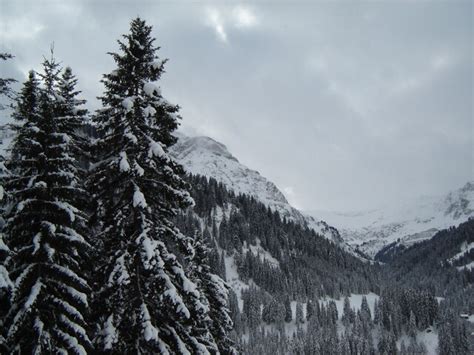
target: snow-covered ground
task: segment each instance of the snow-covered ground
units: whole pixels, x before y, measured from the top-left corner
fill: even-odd
[[[469,270],[469,271],[473,269],[474,267],[474,261],[472,262],[471,262],[465,265],[457,267],[458,270]]]
[[[428,331],[426,330],[417,332],[416,339],[418,343],[423,343],[425,347],[426,351],[426,355],[434,355],[438,354],[437,347],[438,349],[438,333],[436,329],[430,327]],[[405,334],[397,340],[397,346],[400,351],[402,340],[405,344],[405,346],[408,346],[410,342],[410,338]]]
[[[234,257],[226,255],[224,251],[224,256],[226,271],[226,281],[235,293],[237,297],[239,309],[242,313],[243,309],[242,291],[247,290],[250,286],[249,284],[245,283],[240,279]],[[222,250],[219,251],[222,252]]]

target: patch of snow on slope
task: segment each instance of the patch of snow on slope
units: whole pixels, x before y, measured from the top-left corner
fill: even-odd
[[[226,220],[229,220],[232,209],[237,207],[230,205],[226,204],[223,208],[219,206],[215,206],[213,213],[213,219],[218,227],[220,224],[224,218],[224,216]]]
[[[416,338],[417,343],[423,343],[425,347],[427,355],[433,355],[438,354],[437,347],[438,349],[438,334],[437,330],[432,327],[429,327],[429,331],[424,330],[422,331],[417,331]],[[410,343],[410,337],[404,333],[396,342],[397,347],[400,351],[402,340],[405,344],[407,347]]]
[[[233,256],[229,256],[224,252],[224,257],[226,272],[226,281],[235,293],[237,297],[238,301],[238,305],[241,312],[243,312],[243,304],[242,291],[248,289],[249,285],[243,282],[240,278],[238,273],[236,264]]]
[[[474,250],[474,242],[472,242],[468,244],[465,241],[461,246],[461,251],[448,260],[449,263],[452,263],[461,258],[467,253],[469,253],[473,248]]]
[[[457,269],[461,271],[462,270],[468,270],[470,271],[474,269],[474,261],[473,261],[468,264],[461,266],[457,267]]]
[[[248,251],[253,252],[251,253],[255,256],[259,256],[261,261],[267,261],[271,266],[275,267],[279,267],[280,265],[278,260],[273,257],[270,253],[261,246],[261,242],[259,238],[256,238],[256,245],[248,245],[245,241],[242,249],[244,253]]]

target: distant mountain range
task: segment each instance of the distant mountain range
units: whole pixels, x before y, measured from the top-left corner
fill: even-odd
[[[470,182],[461,188],[442,196],[422,197],[407,201],[398,206],[390,206],[372,211],[348,213],[320,211],[302,212],[291,206],[281,191],[270,181],[258,173],[239,162],[237,158],[230,153],[225,145],[211,138],[203,136],[189,137],[179,134],[179,141],[172,149],[172,154],[184,167],[190,173],[214,178],[236,193],[249,194],[272,209],[279,212],[281,216],[307,226],[347,249],[347,245],[373,258],[381,250],[389,244],[398,243],[407,246],[419,241],[428,239],[441,229],[458,225],[474,215],[474,182]]]
[[[358,248],[369,256],[373,257],[386,246],[394,243],[398,245],[408,246],[420,241],[428,239],[435,235],[438,231],[452,226],[456,226],[474,216],[474,182],[468,182],[462,187],[442,196],[422,197],[404,202],[398,206],[390,206],[372,211],[347,213],[338,212],[316,211],[310,213],[323,219],[338,229],[343,239],[354,248]]]

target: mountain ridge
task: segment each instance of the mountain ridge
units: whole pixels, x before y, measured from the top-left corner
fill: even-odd
[[[178,141],[170,150],[171,155],[181,164],[188,173],[210,177],[222,183],[237,194],[246,194],[255,198],[271,209],[278,212],[281,216],[305,226],[314,230],[328,239],[342,245],[345,244],[336,228],[332,227],[325,222],[315,217],[307,215],[292,206],[275,184],[264,177],[257,171],[251,169],[239,162],[239,160],[230,153],[225,145],[209,137],[203,136],[190,137],[178,132],[177,136]]]
[[[204,136],[187,136],[178,132],[178,142],[171,148],[170,153],[185,169],[188,173],[205,176],[222,183],[237,194],[245,194],[252,196],[283,217],[298,223],[314,230],[328,239],[357,254],[373,258],[382,250],[388,246],[409,246],[417,242],[432,238],[439,230],[458,225],[474,215],[474,181],[470,181],[460,188],[440,196],[419,196],[410,201],[404,201],[398,206],[392,206],[364,211],[337,212],[319,211],[301,211],[293,207],[275,184],[263,176],[258,171],[248,168],[232,155],[224,144],[212,138]]]

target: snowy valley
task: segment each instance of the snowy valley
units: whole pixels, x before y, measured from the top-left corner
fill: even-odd
[[[216,244],[215,267],[231,287],[236,306],[232,312],[237,334],[242,338],[244,349],[260,349],[259,353],[279,353],[283,349],[295,351],[299,346],[316,347],[321,345],[315,344],[305,337],[313,333],[314,321],[307,317],[309,307],[317,303],[328,308],[323,312],[337,312],[336,325],[340,336],[352,334],[344,320],[348,312],[343,306],[345,292],[340,293],[332,288],[333,282],[322,275],[334,273],[334,259],[327,259],[327,264],[321,269],[316,265],[326,257],[324,253],[296,256],[296,266],[302,261],[301,257],[312,257],[316,264],[308,269],[288,265],[286,254],[298,255],[309,248],[283,251],[284,243],[275,248],[272,241],[281,237],[269,233],[260,236],[247,212],[248,203],[232,197],[217,197],[217,204],[206,202],[207,212],[199,211],[202,207],[204,196],[196,197],[196,189],[205,195],[219,196],[219,188],[243,196],[250,196],[263,205],[304,229],[309,228],[328,240],[340,254],[335,260],[355,257],[352,266],[345,267],[351,278],[358,276],[368,262],[355,251],[359,248],[371,256],[402,236],[404,248],[423,242],[419,248],[409,249],[406,256],[400,251],[400,262],[405,268],[406,283],[401,278],[400,287],[416,287],[420,275],[429,275],[433,272],[443,276],[435,280],[437,303],[454,294],[468,295],[459,287],[462,277],[459,271],[470,271],[474,258],[472,239],[474,235],[460,231],[436,233],[440,230],[461,224],[471,217],[472,183],[442,198],[423,199],[409,208],[383,210],[378,215],[374,213],[382,229],[388,232],[387,221],[402,221],[400,227],[387,236],[375,239],[377,223],[373,223],[374,229],[369,226],[364,230],[373,232],[371,241],[379,249],[362,248],[356,235],[342,228],[341,238],[337,230],[329,225],[343,225],[340,220],[331,219],[331,214],[314,214],[318,219],[309,217],[291,206],[276,186],[258,173],[242,165],[227,149],[224,145],[208,137],[187,137],[179,134],[179,141],[172,149],[172,154],[183,166],[187,172],[198,178],[191,180],[197,204],[194,215],[202,229]],[[414,338],[407,333],[397,334],[396,345],[399,350],[406,347],[411,351],[430,354],[438,353],[438,337],[441,327],[423,327],[421,322]],[[388,266],[381,270],[375,268],[371,272],[385,280],[375,281],[378,294],[370,293],[370,285],[366,294],[372,315],[381,311],[379,301],[380,288],[396,284],[388,281],[402,270],[395,257],[393,266]],[[315,284],[323,284],[330,288],[315,293],[302,291],[302,285],[313,284],[314,278],[308,279],[299,285],[303,275],[322,272]],[[357,314],[363,295],[352,291],[348,300]],[[376,343],[391,341],[384,332],[375,327],[372,336]],[[250,235],[245,227],[238,233],[240,241],[236,241],[229,232],[243,226],[250,226]],[[421,252],[428,263],[419,266],[415,263]],[[396,302],[397,296],[389,292],[383,295],[384,300],[396,297],[390,302]],[[283,329],[290,342],[283,340],[276,335]],[[323,248],[322,239],[315,238],[314,243],[316,248]],[[426,251],[431,249],[444,251],[439,257]],[[215,190],[198,177],[206,176]],[[252,314],[253,306],[260,309],[259,316]],[[342,336],[340,346],[345,346],[343,341],[354,342]],[[283,321],[285,306],[290,315]],[[361,229],[367,220],[360,217]],[[437,236],[432,248],[430,237]],[[435,265],[442,265],[448,268],[446,272]],[[267,332],[263,338],[258,330]],[[328,225],[318,218],[330,221]],[[279,285],[276,290],[269,285]],[[289,302],[288,297],[289,292],[293,294]],[[347,285],[351,290],[356,284]],[[474,223],[470,223],[466,228],[471,228]],[[267,307],[273,307],[273,314]],[[444,288],[451,290],[447,294]],[[359,267],[356,260],[362,263]],[[450,283],[449,287],[441,286]],[[322,296],[327,293],[333,296]]]
[[[153,26],[138,16],[131,20],[129,32],[119,37],[116,52],[108,52],[113,69],[102,76],[102,92],[95,104],[86,102],[76,84],[90,85],[91,79],[82,81],[52,53],[31,71],[22,79],[0,78],[0,100],[13,104],[0,110],[0,354],[40,354],[283,355],[474,355],[474,180],[442,196],[422,197],[369,211],[351,213],[297,210],[273,182],[239,161],[222,143],[205,136],[190,137],[178,131],[184,110],[164,98],[160,83],[167,63],[155,41]],[[238,6],[227,16],[221,18],[217,10],[210,13],[222,42],[219,50],[234,55],[234,38],[228,23],[234,17],[241,18],[233,30],[243,32],[255,18]],[[346,154],[336,141],[344,132],[317,124],[313,127],[326,147],[331,146],[330,167],[357,165],[361,150]],[[1,62],[16,61],[14,54],[0,53]],[[337,85],[331,84],[329,106],[339,106],[332,96]],[[327,200],[321,202],[323,207],[336,198],[329,188]],[[344,206],[351,197],[341,194],[338,198]],[[327,169],[334,177],[346,179],[346,175]],[[351,110],[344,114],[359,126]],[[311,205],[316,201],[306,188]],[[373,172],[363,171],[386,183]],[[283,159],[277,169],[287,168]],[[295,172],[307,175],[301,166]],[[355,207],[362,201],[353,196]],[[440,70],[438,61],[433,70]]]

